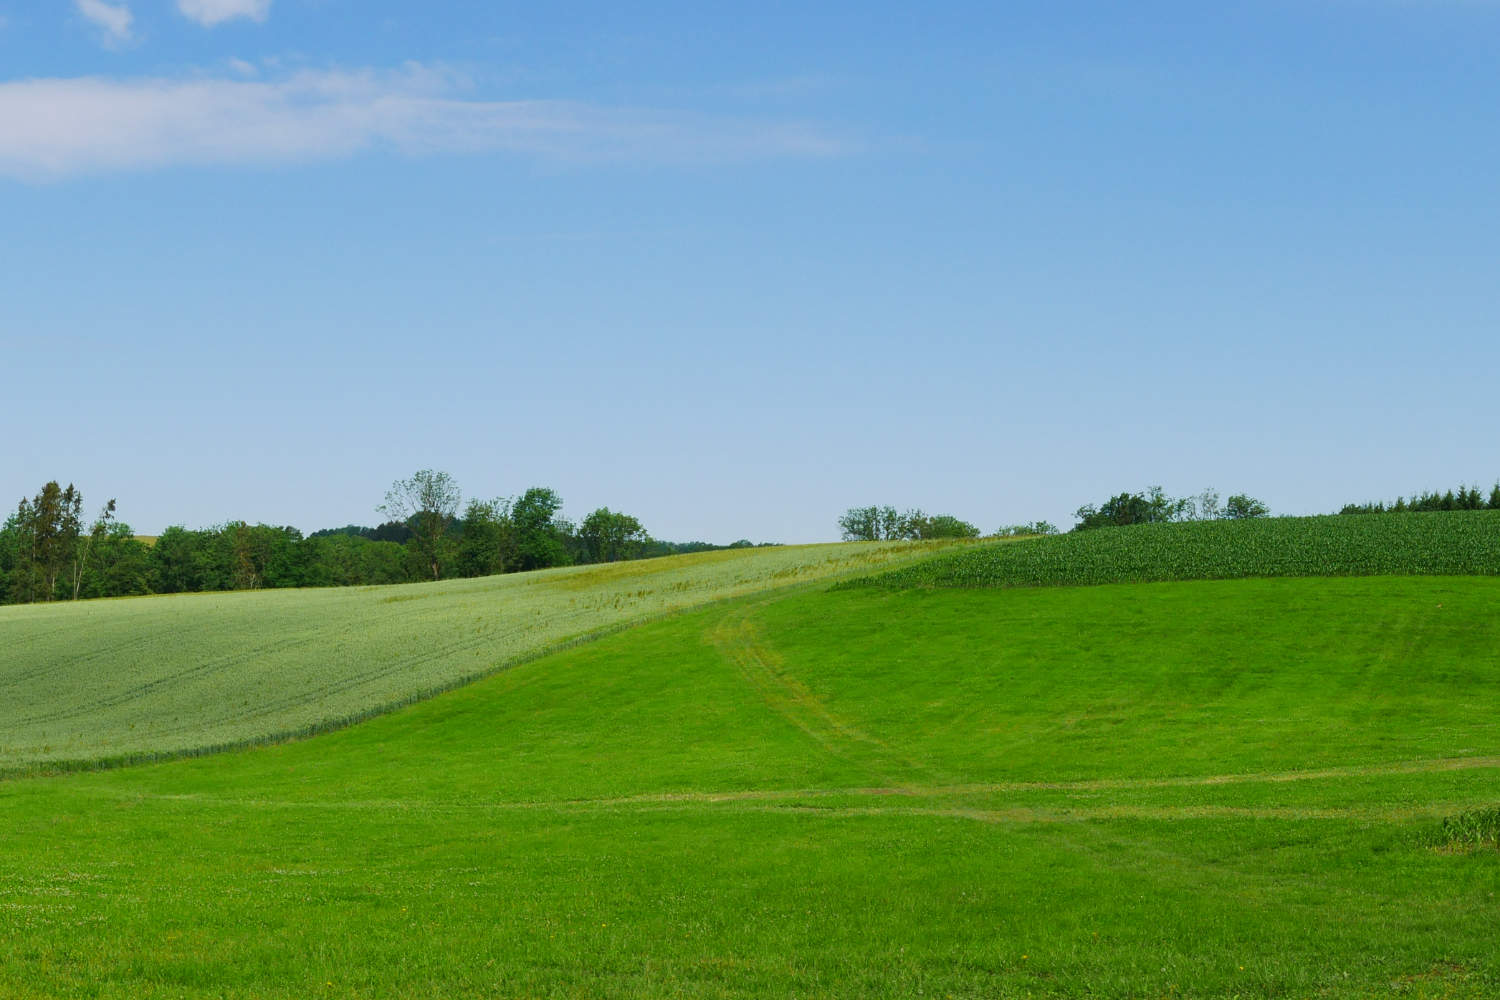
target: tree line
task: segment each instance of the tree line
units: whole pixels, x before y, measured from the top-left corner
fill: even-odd
[[[73,486],[48,482],[34,497],[24,498],[0,528],[0,603],[22,603],[132,595],[295,587],[368,585],[499,574],[557,566],[598,563],[751,546],[744,538],[726,547],[702,542],[673,543],[652,538],[638,518],[603,506],[575,523],[562,515],[563,499],[552,489],[536,486],[513,498],[463,500],[457,485],[446,473],[424,470],[396,482],[376,510],[390,518],[376,527],[351,525],[303,534],[298,528],[232,521],[195,531],[176,524],[151,541],[136,537],[129,525],[116,520],[116,500],[107,501],[92,521],[85,521],[83,495]]]
[[[1078,522],[1073,530],[1084,530],[1099,527],[1170,521],[1256,518],[1270,516],[1270,509],[1261,501],[1245,494],[1234,494],[1221,503],[1217,492],[1209,488],[1196,496],[1175,498],[1167,496],[1160,486],[1139,492],[1123,492],[1098,505],[1086,505],[1075,512]],[[1469,484],[1442,491],[1426,491],[1388,503],[1383,501],[1345,504],[1338,513],[1342,515],[1490,510],[1500,510],[1500,481],[1486,495],[1478,486]]]
[[[900,512],[890,506],[851,507],[837,522],[845,541],[912,540],[979,537],[980,531],[976,526],[951,515],[928,515],[918,508]]]
[[[1153,486],[1144,491],[1120,493],[1099,504],[1091,504],[1078,508],[1074,516],[1079,520],[1072,530],[1089,530],[1103,527],[1164,522],[1258,518],[1270,516],[1270,510],[1265,503],[1246,494],[1234,494],[1223,501],[1216,490],[1208,488],[1195,496],[1169,497],[1160,486]]]
[[[1101,527],[1190,520],[1238,519],[1269,516],[1270,511],[1264,503],[1245,494],[1235,494],[1222,501],[1219,492],[1209,488],[1192,497],[1169,497],[1159,485],[1143,491],[1118,493],[1099,504],[1084,505],[1075,512],[1077,521],[1072,530],[1089,530]],[[851,507],[838,521],[844,540],[916,540],[942,538],[975,538],[981,531],[973,524],[949,515],[928,516],[918,508],[901,513],[891,506]],[[1001,526],[991,537],[1015,537],[1058,534],[1058,528],[1049,521],[1037,520],[1033,522]]]
[[[1339,514],[1410,513],[1474,510],[1500,510],[1500,482],[1497,482],[1486,497],[1476,485],[1464,485],[1439,493],[1435,491],[1425,491],[1415,495],[1410,500],[1398,496],[1394,503],[1376,502],[1346,504],[1340,509]]]
[[[1263,502],[1245,494],[1234,494],[1221,503],[1218,494],[1210,488],[1193,497],[1171,498],[1158,486],[1145,491],[1120,493],[1101,504],[1081,507],[1075,514],[1079,521],[1074,530],[1111,526],[1169,521],[1254,518],[1270,516],[1270,510]],[[1442,491],[1424,491],[1409,498],[1398,496],[1394,502],[1381,501],[1346,504],[1337,512],[1342,515],[1500,510],[1500,480],[1486,494],[1477,485],[1467,484]]]

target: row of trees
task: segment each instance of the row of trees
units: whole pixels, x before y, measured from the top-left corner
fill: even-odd
[[[973,538],[981,534],[976,526],[950,515],[928,515],[918,508],[900,512],[889,506],[870,506],[850,509],[837,520],[845,541],[864,540],[916,540],[946,538]]]
[[[1075,512],[1078,522],[1072,530],[1088,530],[1101,527],[1176,521],[1252,518],[1269,516],[1270,511],[1263,502],[1244,494],[1236,494],[1222,501],[1218,492],[1210,488],[1195,496],[1177,498],[1169,497],[1159,485],[1142,492],[1122,492],[1097,505],[1086,505]],[[920,510],[909,510],[903,513],[890,506],[850,508],[838,521],[844,540],[887,540],[977,537],[980,533],[977,526],[948,515],[928,516]],[[1009,537],[1058,534],[1058,528],[1050,522],[1040,520],[1028,523],[1003,526],[995,532],[995,537]]]
[[[1073,530],[1088,530],[1102,527],[1182,521],[1255,518],[1270,516],[1270,510],[1263,502],[1245,494],[1236,494],[1221,502],[1218,492],[1209,487],[1196,496],[1174,498],[1167,496],[1161,486],[1154,486],[1143,492],[1122,492],[1097,505],[1085,505],[1074,512],[1078,521]]]
[[[1033,522],[1002,526],[995,533],[995,537],[1004,538],[1054,535],[1060,532],[1055,524],[1044,520],[1038,520]]]
[[[1098,504],[1087,504],[1076,511],[1073,531],[1148,523],[1257,518],[1268,517],[1271,513],[1265,502],[1241,492],[1224,499],[1211,487],[1194,496],[1170,497],[1159,485],[1140,492],[1121,492]],[[837,522],[846,540],[886,540],[976,536],[980,533],[973,525],[948,516],[929,518],[918,509],[900,513],[893,506],[850,508]],[[1489,510],[1500,510],[1500,480],[1486,494],[1476,485],[1464,485],[1442,492],[1428,491],[1390,503],[1380,502],[1344,505],[1339,514],[1355,514]],[[1058,529],[1046,520],[1001,527],[995,534],[999,537],[1056,534]]]
[[[137,538],[128,524],[115,521],[96,522],[91,531],[74,536],[70,526],[60,533],[33,522],[31,511],[17,511],[0,528],[0,604],[148,594],[283,587],[397,583],[421,578],[421,565],[404,545],[343,534],[305,538],[298,529],[234,521],[201,530],[172,526],[152,541]]]
[[[360,535],[392,536],[402,528],[408,533],[401,541],[418,554],[433,580],[445,575],[478,576],[575,564],[603,563],[687,552],[751,546],[752,542],[742,539],[726,547],[699,542],[675,543],[653,540],[637,517],[601,506],[576,524],[561,515],[562,499],[552,488],[534,487],[517,498],[471,499],[460,515],[461,491],[447,473],[423,469],[408,479],[396,481],[377,510],[395,519],[376,529],[352,529]]]
[[[86,527],[80,491],[49,482],[34,498],[25,498],[0,528],[0,604],[128,595],[310,586],[365,585],[487,575],[563,565],[606,562],[752,545],[743,539],[725,547],[701,542],[675,543],[652,539],[638,518],[602,506],[575,524],[561,515],[563,500],[553,489],[534,487],[518,497],[463,502],[457,484],[445,473],[424,470],[395,484],[377,509],[391,519],[374,528],[352,525],[303,535],[297,528],[233,521],[197,531],[173,525],[151,542],[135,537],[129,526],[116,520],[114,499]]]
[[[1244,494],[1232,495],[1221,503],[1218,492],[1208,489],[1194,497],[1170,498],[1157,486],[1140,493],[1121,493],[1100,504],[1081,507],[1075,514],[1079,521],[1074,530],[1152,522],[1252,518],[1270,516],[1270,510],[1264,502]],[[1425,491],[1408,498],[1398,497],[1393,503],[1375,502],[1345,504],[1339,514],[1411,513],[1483,510],[1500,510],[1500,480],[1486,494],[1476,485],[1467,484],[1441,492]]]
[[[1399,496],[1392,505],[1381,502],[1358,504],[1346,504],[1338,513],[1348,514],[1430,512],[1469,510],[1500,510],[1500,482],[1497,482],[1486,497],[1476,485],[1465,485],[1441,493],[1429,491],[1414,495],[1410,500]]]

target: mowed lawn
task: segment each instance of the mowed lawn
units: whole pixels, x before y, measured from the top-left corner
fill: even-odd
[[[1436,838],[1443,816],[1500,803],[1500,580],[1474,577],[1253,580],[1024,590],[803,590],[715,605],[529,663],[390,715],[303,742],[124,770],[0,782],[0,996],[9,997],[1133,997],[1492,997],[1500,990],[1500,850],[1458,850]]]

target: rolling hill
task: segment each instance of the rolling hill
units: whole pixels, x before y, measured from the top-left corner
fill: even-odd
[[[1499,578],[1367,577],[1175,582],[1044,588],[810,585],[719,602],[523,663],[456,690],[317,739],[118,770],[0,782],[0,995],[183,998],[599,996],[604,997],[1490,997],[1500,990],[1500,939],[1493,933],[1500,859],[1492,841],[1455,839],[1444,819],[1484,814],[1500,802]]]
[[[211,751],[337,728],[456,686],[556,648],[684,608],[739,595],[887,567],[932,555],[942,543],[873,543],[742,549],[513,575],[402,586],[216,593],[0,607],[0,774],[76,768]]]

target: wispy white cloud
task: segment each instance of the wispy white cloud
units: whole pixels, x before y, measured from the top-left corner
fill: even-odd
[[[124,3],[112,4],[99,0],[75,0],[75,7],[82,16],[99,28],[106,43],[111,45],[122,44],[130,40],[132,31],[133,16],[128,6]]]
[[[611,107],[555,100],[496,101],[465,99],[454,78],[416,64],[397,72],[351,71],[303,72],[277,80],[52,78],[0,82],[0,175],[41,180],[78,174],[196,164],[254,164],[328,160],[378,146],[416,155],[474,151],[508,151],[559,161],[584,163],[603,161],[711,162],[787,156],[816,157],[846,152],[846,143],[814,126],[652,109]]]
[[[186,17],[206,27],[211,27],[230,20],[241,18],[262,22],[268,17],[272,0],[178,0],[177,5],[179,12]]]

